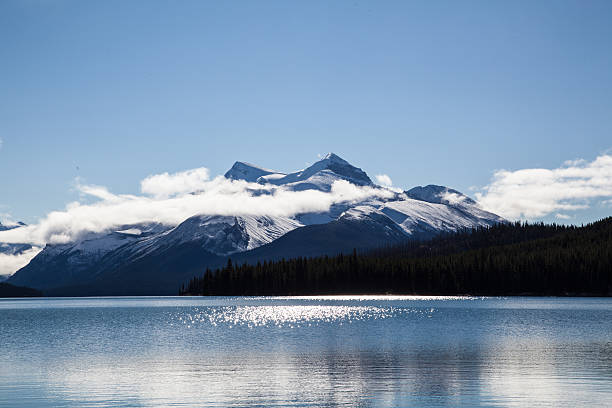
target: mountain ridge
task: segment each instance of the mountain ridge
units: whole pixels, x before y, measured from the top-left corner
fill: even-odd
[[[175,226],[149,225],[126,225],[108,232],[89,235],[79,241],[60,245],[47,245],[32,261],[9,278],[9,283],[26,286],[56,294],[129,294],[127,282],[136,281],[147,275],[150,285],[139,294],[174,294],[184,278],[188,279],[200,268],[221,266],[229,257],[241,262],[254,262],[291,256],[318,256],[395,244],[405,240],[429,239],[439,233],[474,227],[490,226],[504,221],[500,216],[481,210],[473,200],[457,191],[443,186],[416,187],[401,193],[375,185],[364,170],[349,163],[334,153],[330,153],[305,169],[290,173],[284,173],[237,161],[225,174],[227,179],[259,183],[277,189],[330,192],[335,182],[347,182],[359,188],[367,187],[384,193],[353,201],[336,202],[323,212],[307,212],[288,217],[273,216],[196,214]]]

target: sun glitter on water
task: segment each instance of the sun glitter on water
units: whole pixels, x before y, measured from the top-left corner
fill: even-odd
[[[246,326],[250,328],[259,327],[281,327],[296,328],[330,323],[341,324],[350,324],[355,322],[386,319],[409,313],[422,317],[431,317],[436,310],[432,308],[424,309],[410,309],[390,307],[330,305],[309,305],[265,306],[233,306],[210,308],[202,310],[197,309],[189,313],[184,313],[177,316],[178,322],[189,328],[199,325],[225,326],[229,327]]]

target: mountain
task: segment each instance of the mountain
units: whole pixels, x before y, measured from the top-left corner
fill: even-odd
[[[38,288],[57,294],[71,293],[56,288],[79,288],[78,293],[99,294],[131,294],[132,287],[126,284],[130,277],[142,281],[142,275],[157,276],[155,289],[156,293],[169,294],[176,292],[180,279],[187,278],[196,268],[225,262],[226,255],[250,250],[267,243],[302,225],[298,221],[283,217],[261,216],[202,216],[192,216],[174,228],[165,227],[160,224],[138,225],[128,225],[106,234],[91,234],[74,243],[47,246],[36,258],[9,279],[12,284]],[[98,288],[104,287],[104,291],[98,292],[96,288],[86,287],[93,285]],[[150,293],[148,289],[140,294]],[[165,287],[172,288],[166,293]],[[170,283],[165,280],[171,276]]]
[[[137,243],[145,243],[153,237],[161,234],[169,228],[155,222],[154,224],[126,225],[108,232],[87,234],[75,242],[63,244],[47,244],[44,249],[25,266],[8,279],[11,284],[30,287],[38,289],[47,289],[60,286],[79,284],[91,281],[98,273],[97,268],[109,254],[131,244]],[[118,261],[114,266],[118,265],[122,261]]]
[[[303,212],[292,217],[240,215],[226,216],[211,214],[197,214],[174,226],[157,224],[124,225],[111,231],[84,235],[74,242],[58,245],[49,244],[26,266],[9,278],[8,283],[40,289],[51,295],[95,295],[176,294],[181,284],[206,268],[214,268],[226,264],[229,257],[236,262],[248,262],[304,256],[329,255],[395,244],[408,240],[428,239],[440,233],[496,224],[505,220],[480,208],[473,200],[457,191],[441,186],[416,187],[402,193],[394,192],[375,185],[364,171],[331,152],[314,164],[300,171],[284,173],[238,161],[225,174],[225,178],[263,184],[273,189],[284,189],[292,191],[330,191],[334,182],[342,181],[380,191],[378,195],[362,199],[336,202],[324,212]]]
[[[335,220],[328,223],[308,225],[294,230],[284,235],[275,241],[251,251],[236,254],[231,258],[239,263],[243,262],[254,263],[261,260],[277,260],[283,258],[305,257],[323,255],[335,255],[342,252],[351,252],[355,249],[365,249],[384,246],[405,241],[407,237],[403,229],[380,211],[370,206],[357,206],[345,212]]]
[[[302,190],[310,188],[314,188],[329,191],[332,183],[337,180],[346,180],[353,184],[361,186],[373,184],[371,180],[363,170],[352,165],[333,153],[330,153],[320,160],[307,168],[300,171],[288,174],[281,178],[264,178],[264,180],[276,185],[284,185],[293,187],[296,190]]]
[[[299,221],[284,217],[262,216],[221,216],[200,215],[189,218],[158,240],[157,245],[168,246],[189,242],[199,242],[202,247],[213,253],[221,256],[253,249],[273,241],[293,229],[303,226]]]
[[[266,169],[250,164],[243,162],[236,162],[229,171],[225,173],[225,177],[236,180],[242,180],[264,184],[271,184],[279,186],[284,186],[292,190],[297,191],[313,189],[324,191],[330,191],[333,182],[339,180],[344,180],[356,185],[362,186],[367,185],[373,185],[372,181],[363,170],[352,165],[340,157],[333,153],[329,153],[320,160],[305,169],[295,172],[287,174]]]
[[[224,177],[235,180],[244,180],[250,182],[257,182],[260,177],[272,175],[277,175],[281,177],[285,176],[285,174],[262,168],[249,163],[237,161],[225,174]]]
[[[458,204],[447,204],[431,202],[407,198],[407,199],[388,202],[381,206],[380,211],[391,219],[401,227],[407,235],[417,239],[426,239],[443,232],[450,232],[484,226],[490,226],[504,221],[504,219],[496,215],[480,209],[477,205],[466,202]]]
[[[444,186],[434,185],[429,185],[425,186],[418,186],[404,192],[410,198],[433,203],[454,205],[452,204],[466,204],[475,205],[476,203],[474,200],[456,190]]]

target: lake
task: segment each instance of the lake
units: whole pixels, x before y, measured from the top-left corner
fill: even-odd
[[[182,297],[0,299],[0,406],[5,407],[168,407],[308,406],[317,407],[579,407],[612,407],[612,298],[483,298],[461,297],[341,296],[335,297],[268,298]]]

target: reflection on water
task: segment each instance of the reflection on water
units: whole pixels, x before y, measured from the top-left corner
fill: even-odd
[[[515,298],[511,299],[386,297],[241,298],[118,298],[11,300],[0,301],[0,406],[12,407],[67,406],[335,406],[360,407],[429,406],[435,407],[478,406],[544,407],[612,406],[612,299]]]
[[[290,306],[248,306],[236,307],[228,306],[219,308],[211,307],[201,310],[197,308],[187,313],[178,315],[178,321],[188,328],[200,324],[217,326],[219,324],[226,325],[230,328],[239,325],[245,325],[251,328],[259,326],[270,326],[298,328],[304,325],[310,326],[322,323],[334,323],[339,325],[361,321],[384,319],[395,317],[408,313],[414,313],[418,315],[430,317],[434,310],[433,308],[427,310],[369,306],[346,306],[342,305],[326,306],[295,305]]]

